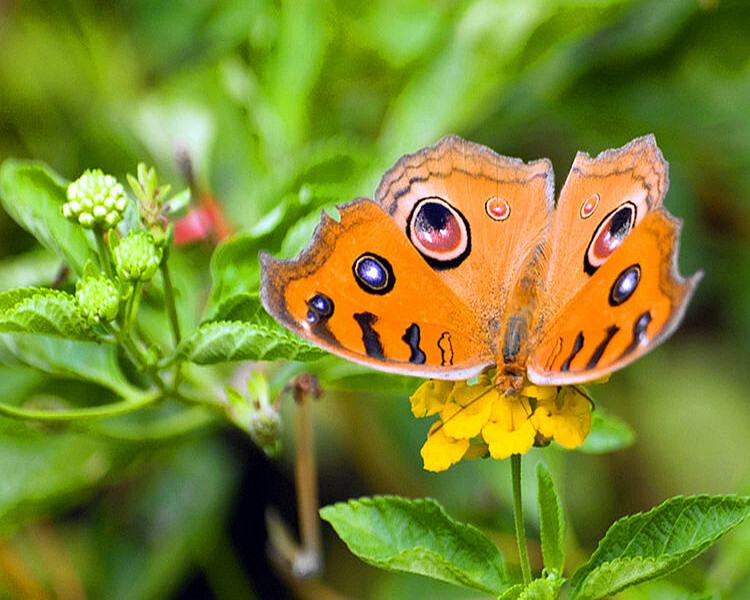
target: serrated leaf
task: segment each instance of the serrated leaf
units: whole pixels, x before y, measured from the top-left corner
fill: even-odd
[[[675,570],[690,561],[750,515],[750,497],[702,495],[698,496],[673,498],[646,513],[641,513],[618,520],[609,530],[588,562],[575,573],[572,579],[571,599],[586,600],[611,595],[629,586],[658,577]]]
[[[262,319],[265,312],[261,304],[257,293],[246,293],[237,293],[225,298],[216,306],[211,317],[205,320],[204,323],[210,322],[229,321],[256,322],[258,319]]]
[[[275,325],[276,326],[236,321],[220,321],[203,324],[177,348],[176,356],[185,358],[201,365],[205,365],[228,361],[257,360],[273,360],[282,359],[306,362],[325,356],[325,352]]]
[[[8,159],[0,167],[0,202],[11,217],[38,240],[45,247],[67,262],[76,273],[80,274],[89,256],[94,253],[84,229],[66,220],[61,213],[62,204],[66,201],[66,192],[67,182],[42,162]]]
[[[44,288],[19,288],[0,294],[0,333],[30,333],[47,335],[82,341],[97,341],[98,337],[81,312],[73,296],[61,291]]]
[[[628,423],[616,416],[607,413],[598,407],[592,412],[591,429],[583,445],[576,449],[584,453],[599,454],[617,451],[631,446],[635,441],[635,433]]]
[[[271,360],[284,359],[305,362],[312,361],[327,355],[326,352],[314,346],[280,326],[263,308],[257,293],[238,293],[224,299],[215,309],[215,317],[201,324],[196,331],[181,344],[176,351],[174,358],[182,357],[202,365],[213,364],[226,361],[255,360]]]
[[[496,595],[505,590],[509,579],[500,552],[490,539],[476,528],[451,519],[436,501],[429,499],[412,501],[392,495],[360,499],[325,507],[320,510],[321,517],[330,523],[352,552],[366,562],[383,569],[413,573]]]
[[[498,597],[498,600],[518,600],[518,599],[525,588],[524,584],[520,583],[514,585],[508,589]]]
[[[538,489],[538,500],[540,515],[540,524],[542,551],[546,572],[560,576],[563,571],[565,559],[564,552],[564,520],[561,502],[556,490],[550,471],[546,464],[541,461],[537,465],[536,470]]]
[[[557,600],[561,589],[566,580],[565,578],[554,576],[550,576],[536,579],[526,586],[522,586],[517,595],[512,596],[507,600]],[[506,600],[503,595],[503,600]]]

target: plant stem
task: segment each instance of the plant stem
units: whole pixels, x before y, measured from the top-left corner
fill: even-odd
[[[175,345],[179,344],[181,340],[181,334],[174,296],[174,289],[172,284],[168,266],[168,255],[166,251],[160,264],[163,280],[166,308],[172,331]]]
[[[104,239],[104,231],[98,228],[94,230],[94,235],[96,242],[101,264],[108,278],[114,279],[110,258],[107,245]]]
[[[26,409],[0,403],[0,414],[15,419],[55,422],[72,421],[88,419],[104,418],[136,411],[156,402],[163,398],[163,393],[146,394],[136,399],[129,399],[106,405],[58,411]]]
[[[516,535],[519,554],[519,560],[523,578],[523,582],[526,586],[531,583],[531,571],[526,541],[522,497],[521,472],[521,454],[513,454],[511,458],[512,482],[514,506],[514,515]]]

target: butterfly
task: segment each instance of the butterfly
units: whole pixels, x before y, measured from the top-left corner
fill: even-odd
[[[507,391],[518,390],[525,378],[538,385],[570,385],[598,379],[628,364],[664,341],[677,327],[702,273],[683,279],[676,268],[680,222],[661,205],[668,188],[668,166],[652,134],[592,157],[579,151],[555,203],[553,169],[550,160],[524,161],[499,155],[487,147],[451,135],[415,153],[403,156],[383,177],[373,199],[359,198],[338,207],[340,222],[323,213],[310,244],[295,259],[279,260],[261,252],[261,302],[274,319],[309,341],[339,356],[384,371],[435,379],[466,380],[492,366],[498,370],[497,386]]]

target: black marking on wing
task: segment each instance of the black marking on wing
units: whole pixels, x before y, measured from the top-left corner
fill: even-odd
[[[371,327],[378,320],[377,316],[369,312],[363,313],[355,313],[353,317],[360,327],[362,331],[362,340],[364,344],[366,353],[368,357],[384,360],[385,359],[379,334]]]
[[[423,182],[427,181],[429,177],[415,176],[410,178],[407,186],[398,191],[394,193],[394,201],[398,200],[401,197],[409,192],[413,184],[419,182]]]
[[[556,344],[545,365],[545,369],[550,372],[558,356],[562,349],[563,345],[563,337],[558,337]]]
[[[420,328],[416,323],[412,323],[406,330],[405,334],[401,338],[409,347],[411,351],[411,355],[408,362],[415,364],[424,364],[426,361],[426,354],[419,348],[420,338]]]
[[[561,370],[566,372],[570,370],[570,366],[571,362],[580,351],[582,349],[584,341],[584,337],[582,332],[579,332],[575,340],[573,348],[571,353],[561,366]]]
[[[441,352],[441,366],[448,366],[453,365],[453,351],[450,333],[446,331],[442,333],[438,341],[438,346]]]
[[[611,325],[606,331],[606,335],[602,342],[597,347],[591,357],[585,368],[587,370],[595,368],[613,337],[621,329],[615,325]]]
[[[646,311],[639,316],[633,327],[633,339],[630,345],[625,350],[619,358],[623,358],[635,351],[646,338],[647,330],[648,326],[652,319],[650,311]]]

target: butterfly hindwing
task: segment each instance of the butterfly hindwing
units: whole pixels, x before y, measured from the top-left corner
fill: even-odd
[[[596,379],[624,366],[649,351],[671,334],[679,322],[701,274],[684,279],[678,274],[676,261],[680,223],[665,210],[661,209],[649,213],[590,279],[573,297],[555,319],[544,328],[527,364],[528,377],[537,384],[572,384]]]

